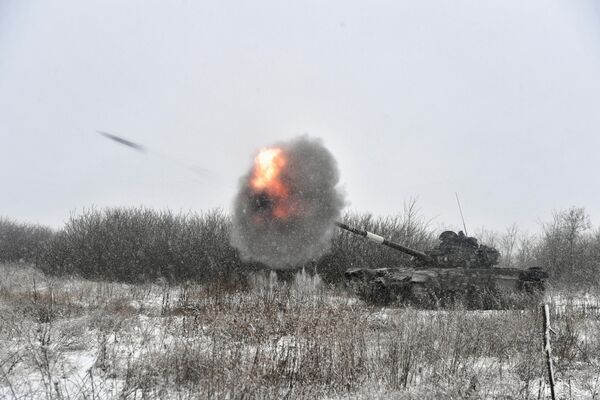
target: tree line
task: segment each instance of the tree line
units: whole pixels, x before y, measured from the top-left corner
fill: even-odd
[[[0,263],[32,263],[47,274],[58,275],[74,275],[89,279],[140,282],[164,279],[171,282],[194,281],[201,282],[243,280],[248,274],[266,267],[257,263],[241,259],[237,251],[229,243],[231,217],[221,209],[202,213],[176,213],[166,210],[155,210],[142,207],[125,208],[89,209],[70,217],[62,228],[55,230],[41,225],[22,223],[6,218],[0,218]],[[550,220],[541,224],[540,234],[529,234],[512,225],[502,232],[482,230],[476,235],[482,243],[496,247],[502,254],[500,267],[526,268],[536,266],[548,271],[554,284],[598,285],[600,281],[600,230],[593,226],[584,208],[574,207],[554,212]],[[352,267],[377,268],[395,266],[410,266],[410,257],[367,241],[360,237],[337,231],[333,239],[330,251],[322,257],[297,267],[318,273],[326,282],[335,283],[341,281],[345,270]],[[378,217],[362,213],[349,213],[343,216],[344,222],[379,234],[392,240],[417,249],[427,249],[436,244],[436,233],[419,213],[414,202],[409,202],[401,213],[392,216]]]

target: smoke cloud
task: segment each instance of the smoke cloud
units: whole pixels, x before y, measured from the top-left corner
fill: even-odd
[[[258,261],[278,269],[290,268],[318,258],[330,248],[332,235],[335,228],[334,221],[338,219],[345,204],[344,197],[338,186],[339,174],[336,161],[333,156],[323,145],[321,140],[302,136],[287,142],[278,143],[270,147],[280,149],[280,154],[284,162],[278,174],[278,183],[285,189],[277,188],[284,195],[277,197],[267,190],[257,190],[253,183],[256,165],[241,179],[239,191],[234,201],[233,226],[231,236],[231,244],[239,250],[243,259]]]

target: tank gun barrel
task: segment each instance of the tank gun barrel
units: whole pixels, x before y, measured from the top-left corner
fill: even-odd
[[[420,259],[428,263],[433,263],[433,259],[429,256],[422,252],[402,245],[391,241],[383,237],[373,233],[350,226],[341,222],[334,222],[338,227],[342,229],[364,237],[370,240],[388,247],[392,248],[396,250],[410,255]]]

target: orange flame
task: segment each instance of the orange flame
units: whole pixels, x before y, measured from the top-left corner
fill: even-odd
[[[289,190],[281,179],[281,174],[286,164],[284,153],[281,148],[265,148],[260,150],[255,159],[253,173],[250,181],[250,185],[256,192],[264,192],[273,200],[272,215],[278,218],[284,218],[290,215],[292,208],[287,200],[289,194]]]
[[[285,166],[286,162],[281,149],[275,148],[267,148],[261,150],[256,157],[254,171],[251,183],[252,188],[258,191],[266,191],[267,194],[278,197],[285,197],[288,193],[287,189],[280,180],[280,175],[282,170]]]

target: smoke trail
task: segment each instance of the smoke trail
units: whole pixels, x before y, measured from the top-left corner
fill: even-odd
[[[277,172],[277,188],[269,188],[267,182],[257,190],[256,179],[256,165],[240,180],[240,188],[234,202],[233,227],[231,235],[231,244],[237,248],[244,259],[262,262],[274,268],[290,268],[319,257],[329,249],[333,232],[335,228],[334,221],[338,219],[345,204],[344,197],[338,188],[339,176],[336,161],[320,140],[304,136],[272,146],[283,159],[275,166],[281,166],[281,170]],[[270,178],[274,171],[269,170]]]
[[[141,153],[150,154],[172,164],[176,164],[180,167],[187,169],[198,175],[207,176],[211,172],[204,168],[181,161],[166,154],[150,151],[143,145],[110,133],[102,131],[95,131],[99,134],[117,143],[128,147]]]

